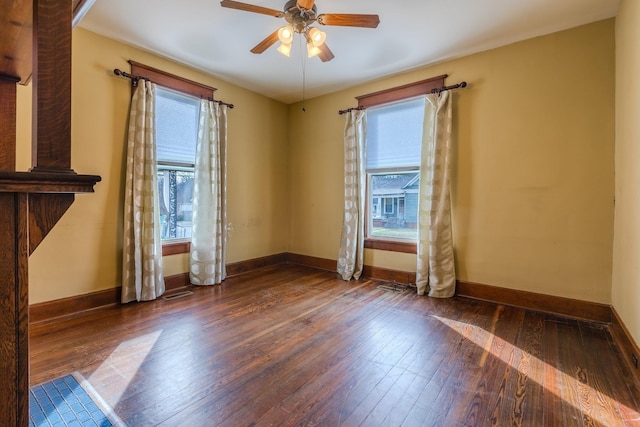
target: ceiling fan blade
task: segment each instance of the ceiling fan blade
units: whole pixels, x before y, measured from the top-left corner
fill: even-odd
[[[276,30],[257,45],[250,51],[255,54],[260,54],[270,47],[278,41],[278,30]]]
[[[308,10],[312,9],[315,2],[315,0],[297,0],[297,4],[298,8],[302,9],[306,9]]]
[[[335,57],[333,53],[329,48],[326,43],[323,43],[319,48],[321,52],[318,56],[321,60],[322,62],[326,62],[330,61]]]
[[[322,14],[317,17],[317,22],[324,25],[337,26],[350,26],[355,27],[376,28],[380,21],[378,15],[362,14]]]
[[[246,11],[268,15],[276,17],[280,17],[285,16],[283,12],[273,9],[263,7],[240,2],[232,0],[222,0],[220,4],[223,7]]]

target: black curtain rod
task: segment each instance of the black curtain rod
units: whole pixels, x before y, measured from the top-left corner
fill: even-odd
[[[132,80],[132,84],[135,88],[137,85],[139,80],[143,80],[150,81],[147,77],[133,75],[116,68],[113,71],[115,75],[128,78]],[[226,105],[230,109],[234,109],[234,104],[225,102],[220,100],[214,100],[212,97],[207,99],[221,105]]]
[[[431,90],[431,93],[438,93],[438,94],[444,91],[461,88],[463,88],[467,87],[467,82],[465,81],[460,82],[460,83],[448,86],[444,86],[440,88],[435,88]],[[358,110],[364,110],[367,108],[363,106],[358,106],[360,107],[355,107],[343,110],[339,110],[339,114],[342,115],[351,111]]]

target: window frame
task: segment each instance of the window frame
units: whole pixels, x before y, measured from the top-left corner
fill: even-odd
[[[444,80],[448,75],[444,74],[427,79],[359,96],[355,97],[358,101],[358,108],[368,108],[405,100],[426,95],[434,89],[441,89],[444,85]],[[364,248],[406,253],[417,253],[417,242],[395,240],[387,238],[372,237],[368,235],[369,231],[369,221],[372,207],[369,202],[369,172],[367,172],[367,189],[366,187],[367,201],[365,211],[365,231]],[[381,206],[381,212],[385,208]],[[397,168],[398,171],[403,168]]]
[[[177,182],[177,174],[187,172],[191,174],[195,180],[195,147],[198,142],[194,140],[194,157],[190,162],[186,162],[185,159],[161,160],[157,159],[158,179],[160,179],[160,172],[167,172],[175,174],[175,178]],[[171,89],[158,84],[156,92],[156,103],[161,92],[170,93],[174,96],[177,95],[183,98],[188,98],[194,102],[193,106],[197,107],[199,117],[199,108],[200,98],[194,96],[189,94]],[[162,239],[164,245],[169,245],[177,243],[183,243],[190,240],[190,237],[175,237]],[[178,224],[178,212],[177,211],[174,219],[176,232],[180,227]],[[196,129],[195,135],[197,139],[197,123],[200,121],[198,116],[195,122]],[[160,149],[158,140],[156,140],[158,152]],[[156,132],[161,127],[156,125]],[[177,202],[178,194],[176,191],[176,204]],[[170,227],[171,223],[170,217],[168,226]],[[164,180],[163,185],[168,184]],[[158,111],[156,104],[156,112]],[[160,200],[162,198],[159,193]]]
[[[160,86],[188,95],[205,99],[213,99],[216,88],[184,78],[141,63],[129,59],[132,75],[149,80]],[[184,240],[180,241],[172,240],[162,242],[162,256],[186,253],[190,252],[190,242]],[[132,79],[132,94],[137,86],[137,81]]]

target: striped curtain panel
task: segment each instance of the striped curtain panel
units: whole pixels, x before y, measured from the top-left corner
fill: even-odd
[[[452,297],[455,293],[456,282],[453,243],[450,192],[451,146],[452,105],[450,92],[445,91],[438,94],[430,94],[426,96],[424,128],[421,157],[418,223],[417,270],[416,282],[418,294],[423,295],[429,289],[428,296],[441,298]]]
[[[158,196],[155,130],[155,84],[142,80],[134,93],[131,103],[128,134],[125,187],[122,293],[121,302],[126,303],[132,301],[146,301],[155,299],[164,293],[165,287],[162,271],[162,245],[160,233],[159,201]]]
[[[192,226],[190,258],[190,282],[195,285],[212,285],[221,283],[226,277],[226,253],[227,231],[226,193],[227,109],[227,105],[221,105],[212,101],[202,100],[201,105],[196,152]]]
[[[351,110],[347,115],[344,136],[344,209],[343,224],[338,258],[337,271],[344,280],[357,279],[361,276],[363,268],[364,240],[364,224],[366,180],[366,163],[365,159],[366,147],[366,110]]]

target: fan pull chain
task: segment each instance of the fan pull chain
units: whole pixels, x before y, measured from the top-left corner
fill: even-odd
[[[306,112],[306,64],[307,56],[304,50],[303,42],[302,41],[303,37],[300,35],[299,41],[300,51],[302,70],[302,112]]]
[[[303,67],[303,77],[302,81],[303,86],[302,89],[302,111],[305,112],[306,112],[306,76],[305,70],[306,72],[306,67]]]

